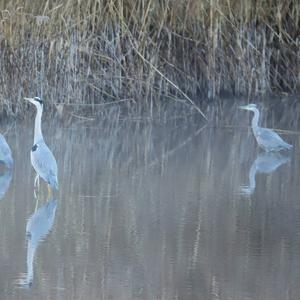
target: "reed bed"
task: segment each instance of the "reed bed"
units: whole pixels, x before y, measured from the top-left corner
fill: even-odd
[[[198,109],[202,99],[214,99],[223,95],[261,96],[276,93],[294,94],[300,90],[300,5],[298,0],[278,1],[265,0],[261,1],[225,0],[128,0],[68,0],[64,1],[46,0],[1,0],[0,5],[0,66],[1,70],[0,89],[0,111],[10,115],[17,115],[25,109],[23,96],[41,95],[50,103],[49,107],[69,106],[76,113],[89,108],[92,112],[108,103],[116,103],[129,110],[141,111],[158,107],[165,101],[181,101]]]

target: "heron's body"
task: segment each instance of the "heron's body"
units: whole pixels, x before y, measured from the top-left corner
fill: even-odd
[[[57,164],[54,156],[46,144],[43,138],[41,127],[41,121],[43,109],[43,101],[38,97],[33,98],[24,98],[29,101],[35,105],[37,109],[35,120],[34,139],[34,143],[31,150],[31,163],[37,174],[39,176],[48,183],[48,185],[55,189],[58,189],[57,170]]]
[[[265,151],[269,152],[270,151],[277,151],[284,150],[284,149],[288,150],[292,148],[292,145],[289,144],[284,141],[283,140],[278,134],[270,129],[266,128],[260,128],[255,132],[253,132],[258,143],[260,147],[262,147]]]
[[[53,188],[58,189],[57,172],[57,166],[56,161],[52,153],[44,141],[40,141],[39,143],[34,144],[31,150],[31,163],[37,174]]]
[[[242,109],[249,110],[255,113],[254,114],[252,121],[252,130],[258,144],[263,149],[268,152],[273,151],[288,150],[292,148],[292,145],[289,144],[284,141],[283,140],[277,133],[272,130],[267,128],[263,128],[258,125],[259,117],[259,112],[255,104],[249,104],[249,105],[239,107]]]

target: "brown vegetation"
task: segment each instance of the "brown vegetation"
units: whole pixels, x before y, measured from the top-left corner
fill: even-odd
[[[0,4],[0,66],[1,70],[0,99],[2,110],[10,114],[18,114],[24,107],[22,96],[41,95],[53,104],[58,103],[74,105],[76,111],[89,106],[93,108],[107,102],[119,101],[129,107],[138,103],[151,108],[160,102],[156,99],[182,100],[195,107],[200,98],[213,98],[225,93],[248,96],[282,92],[293,93],[299,89],[300,75],[300,5],[298,0],[277,1],[209,0],[87,0],[49,1],[2,0]]]

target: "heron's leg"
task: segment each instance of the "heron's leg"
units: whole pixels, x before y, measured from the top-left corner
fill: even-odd
[[[34,197],[37,198],[38,198],[39,188],[39,176],[37,173],[34,181]]]
[[[38,207],[39,201],[39,190],[36,190],[36,188],[34,188],[34,198],[36,199],[35,210],[36,211]]]
[[[34,187],[36,187],[37,186],[39,190],[39,176],[37,173],[34,181]]]
[[[37,196],[36,199],[35,211],[35,213],[38,207],[38,204],[39,200]]]
[[[48,185],[48,193],[47,200],[49,200],[51,198],[52,192],[50,185],[48,183],[47,187]]]

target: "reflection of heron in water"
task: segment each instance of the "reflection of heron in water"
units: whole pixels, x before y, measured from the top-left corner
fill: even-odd
[[[26,279],[20,285],[27,286],[31,286],[33,279],[33,264],[35,252],[39,244],[42,240],[49,232],[52,228],[55,216],[57,204],[57,200],[49,200],[35,211],[30,217],[27,222],[26,228],[27,244],[27,270]]]
[[[259,146],[268,152],[271,151],[278,151],[292,148],[292,145],[289,144],[283,141],[282,139],[277,133],[270,129],[266,128],[259,127],[258,123],[259,117],[259,112],[256,105],[254,104],[250,104],[246,106],[240,106],[241,109],[248,110],[254,112],[254,116],[252,120],[252,130],[255,137]]]
[[[256,181],[255,179],[256,173],[266,173],[266,174],[274,172],[277,168],[283,164],[284,164],[289,161],[289,158],[282,155],[278,153],[274,153],[271,152],[267,153],[259,154],[255,160],[252,164],[249,173],[249,182],[250,184],[241,188],[241,191],[246,194],[251,194],[254,192],[256,185]]]
[[[50,190],[49,186],[54,189],[58,189],[57,171],[57,164],[54,156],[46,144],[43,137],[41,127],[41,121],[43,109],[43,100],[38,97],[32,98],[23,98],[35,105],[37,111],[35,119],[34,140],[34,144],[31,150],[31,162],[36,172],[35,185],[38,180],[41,176],[48,184],[48,191],[50,194]]]

